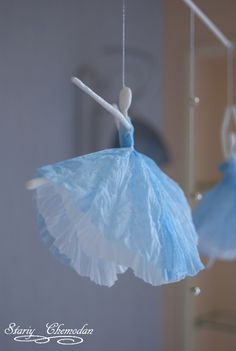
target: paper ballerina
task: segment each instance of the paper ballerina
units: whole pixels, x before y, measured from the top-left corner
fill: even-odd
[[[223,179],[215,186],[205,193],[193,212],[193,218],[196,229],[199,236],[199,246],[200,252],[210,260],[212,264],[216,259],[223,260],[231,260],[236,259],[236,134],[227,132],[232,117],[236,125],[236,106],[232,105],[226,109],[223,121],[221,134],[223,151],[225,156],[225,161],[221,164],[219,168],[223,173]]]
[[[117,274],[122,273],[131,268],[136,276],[153,285],[158,285],[178,281],[188,276],[193,276],[203,268],[197,249],[197,236],[191,218],[191,212],[184,194],[177,184],[161,171],[151,159],[135,150],[134,146],[132,122],[128,116],[128,109],[131,103],[131,90],[125,86],[120,92],[119,107],[111,105],[105,101],[85,85],[78,78],[72,78],[73,82],[92,97],[114,116],[118,127],[120,148],[108,149],[83,156],[67,160],[39,168],[34,179],[27,183],[27,188],[36,190],[36,202],[39,220],[39,229],[42,236],[52,253],[70,266],[82,276],[86,276],[99,285],[112,286],[117,279]]]

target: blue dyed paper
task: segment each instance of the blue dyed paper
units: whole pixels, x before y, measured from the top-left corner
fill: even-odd
[[[117,279],[117,275],[131,268],[136,276],[153,285],[159,285],[177,281],[196,274],[203,268],[197,249],[197,236],[192,221],[190,208],[182,191],[177,184],[161,171],[159,167],[149,158],[135,150],[133,136],[133,124],[128,132],[120,124],[119,129],[120,148],[108,149],[83,156],[44,166],[39,168],[35,176],[47,178],[48,182],[36,189],[36,201],[39,218],[39,227],[41,235],[53,254],[70,266],[82,276],[86,276],[99,285],[112,286]]]
[[[201,253],[210,259],[231,260],[236,259],[236,155],[232,154],[225,162],[220,165],[220,169],[223,173],[223,178],[219,183],[204,194],[202,199],[193,211],[193,218],[196,229],[199,236],[199,249]]]

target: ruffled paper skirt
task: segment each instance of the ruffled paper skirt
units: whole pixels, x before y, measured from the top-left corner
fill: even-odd
[[[221,165],[221,170],[226,171],[226,173],[222,181],[220,182],[204,195],[202,199],[193,211],[193,218],[196,229],[199,236],[199,249],[202,254],[210,259],[231,260],[236,259],[236,159],[233,158]]]
[[[36,201],[41,235],[53,254],[69,265],[82,276],[87,276],[93,281],[100,285],[112,286],[117,279],[117,275],[131,268],[136,276],[153,285],[159,285],[180,280],[187,276],[193,276],[203,268],[197,249],[197,237],[192,222],[190,210],[184,195],[178,185],[164,174],[152,160],[130,148],[110,149],[79,157],[43,167],[38,170],[36,177],[45,177],[48,182],[36,189]]]

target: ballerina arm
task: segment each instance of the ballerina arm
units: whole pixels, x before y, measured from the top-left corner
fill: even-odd
[[[71,79],[73,83],[86,93],[89,95],[96,101],[106,110],[110,113],[122,123],[124,127],[128,130],[131,128],[130,124],[126,119],[122,113],[117,109],[113,107],[110,103],[107,102],[87,86],[79,79],[75,77],[72,77]]]
[[[42,177],[37,177],[39,178],[30,179],[32,180],[27,181],[25,185],[26,189],[30,190],[34,190],[40,186],[46,184],[48,182],[47,179],[46,179]]]

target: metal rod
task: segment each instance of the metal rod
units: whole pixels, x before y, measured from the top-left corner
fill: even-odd
[[[189,0],[182,0],[187,6],[191,8],[194,12],[205,24],[212,32],[221,42],[225,47],[230,48],[234,48],[235,46],[220,30],[207,16],[193,1]]]

